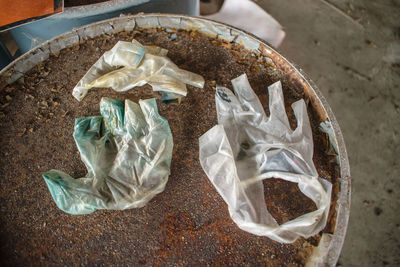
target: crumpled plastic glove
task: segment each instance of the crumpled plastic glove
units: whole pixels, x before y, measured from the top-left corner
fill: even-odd
[[[102,98],[100,105],[101,116],[78,118],[75,122],[74,138],[82,159],[87,168],[88,172],[84,178],[75,179],[62,171],[51,170],[43,174],[51,194],[58,207],[65,212],[72,214],[87,214],[99,209],[108,209],[121,210],[142,207],[156,195],[164,190],[170,172],[173,144],[172,134],[167,120],[159,115],[155,99],[140,100],[139,105],[129,100],[125,100],[125,112],[121,101],[109,98]]]
[[[73,95],[77,100],[81,101],[91,88],[102,87],[110,87],[119,92],[130,90],[134,87],[147,84],[151,85],[154,91],[161,91],[169,94],[164,97],[167,97],[169,101],[173,98],[177,99],[187,94],[186,84],[201,88],[204,86],[204,78],[197,74],[178,68],[170,59],[166,57],[168,50],[155,46],[143,46],[137,40],[132,40],[132,42],[118,41],[116,45],[109,51],[103,54],[100,58],[89,70],[73,89]]]
[[[312,160],[313,152],[313,143],[311,129],[304,100],[299,100],[292,105],[298,124],[296,130],[292,131],[285,111],[281,83],[277,82],[268,87],[270,116],[267,117],[257,96],[251,88],[246,75],[244,74],[232,81],[235,94],[225,87],[217,87],[215,98],[219,124],[215,126],[199,138],[199,155],[201,164],[208,177],[227,204],[231,218],[241,229],[256,235],[265,236],[282,243],[292,243],[300,236],[307,238],[316,234],[324,228],[330,207],[331,183],[319,177]],[[317,210],[303,215],[280,225],[276,221],[268,211],[265,202],[262,180],[268,178],[280,178],[298,184],[300,191],[315,202]]]

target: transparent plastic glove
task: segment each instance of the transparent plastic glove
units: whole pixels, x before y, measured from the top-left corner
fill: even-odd
[[[292,131],[285,111],[282,91],[280,82],[275,83],[269,87],[269,101],[270,117],[266,117],[264,110],[257,96],[251,88],[245,74],[231,81],[236,95],[226,88],[217,87],[216,98],[216,105],[218,117],[218,124],[200,137],[200,161],[203,168],[212,183],[228,205],[230,216],[240,228],[255,235],[266,236],[279,242],[288,243],[293,242],[300,236],[307,238],[318,233],[325,226],[330,206],[331,184],[326,180],[319,178],[312,160],[313,152],[312,134],[305,104],[303,100],[299,100],[292,105],[298,124],[296,130]],[[300,191],[315,202],[318,209],[280,225],[276,221],[268,211],[265,202],[262,180],[269,178],[281,178],[288,181],[297,183]]]
[[[73,90],[73,96],[80,102],[91,88],[110,87],[119,92],[130,90],[134,87],[147,84],[151,85],[154,91],[161,91],[173,94],[176,99],[187,94],[186,84],[201,88],[204,86],[204,80],[202,76],[179,68],[166,56],[168,50],[155,46],[143,46],[137,41],[133,39],[132,43],[120,41],[109,51],[108,51],[95,63],[78,83]]]
[[[108,98],[102,98],[100,106],[101,116],[76,119],[74,137],[82,159],[88,170],[87,176],[76,179],[61,171],[51,170],[43,174],[51,194],[58,207],[69,214],[87,214],[99,209],[115,209],[119,210],[142,207],[157,194],[163,191],[169,176],[173,144],[172,135],[167,120],[158,114],[155,99],[142,100],[137,104],[129,100],[125,100],[125,113],[121,101]]]

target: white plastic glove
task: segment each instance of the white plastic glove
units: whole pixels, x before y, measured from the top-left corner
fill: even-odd
[[[168,50],[155,46],[144,46],[134,39],[132,42],[119,41],[111,50],[106,52],[89,70],[73,89],[73,96],[80,102],[91,88],[110,87],[119,92],[130,90],[131,88],[147,84],[151,85],[154,91],[162,91],[168,93],[168,101],[172,98],[179,98],[187,94],[186,84],[201,88],[204,86],[204,80],[202,76],[179,68],[166,56]]]
[[[307,238],[316,234],[324,228],[330,207],[331,183],[319,177],[312,160],[313,152],[313,145],[312,134],[305,104],[303,99],[293,103],[292,107],[298,122],[297,130],[292,131],[285,111],[281,83],[277,82],[269,87],[269,101],[270,117],[266,117],[264,110],[257,96],[251,88],[246,75],[244,74],[232,81],[233,86],[236,96],[228,89],[223,87],[217,87],[216,97],[216,105],[219,123],[199,138],[200,146],[199,156],[202,167],[213,184],[228,205],[230,215],[234,221],[241,229],[256,235],[265,236],[282,243],[292,243],[300,236]],[[279,225],[267,209],[265,202],[262,180],[269,178],[281,178],[288,181],[298,183],[299,190],[316,203],[317,210],[303,215],[295,219]]]

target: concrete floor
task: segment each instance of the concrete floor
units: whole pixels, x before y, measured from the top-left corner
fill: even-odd
[[[330,104],[342,129],[349,155],[352,178],[352,203],[350,219],[346,238],[338,266],[400,266],[400,159],[400,1],[396,0],[342,0],[338,1],[308,0],[260,0],[256,2],[280,22],[285,28],[286,38],[278,50],[289,59],[299,65],[319,87]]]

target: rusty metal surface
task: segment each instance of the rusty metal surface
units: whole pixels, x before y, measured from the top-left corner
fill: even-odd
[[[54,244],[53,253],[43,256],[43,251],[32,252],[32,258],[39,258],[39,262],[58,262],[56,257],[67,254],[73,257],[76,247],[81,248],[77,262],[72,259],[66,263],[91,263],[108,264],[104,259],[109,257],[115,261],[125,255],[137,257],[135,261],[120,260],[127,263],[151,264],[194,263],[205,264],[210,262],[229,263],[254,263],[264,261],[262,253],[268,254],[272,263],[277,260],[273,258],[287,254],[295,255],[299,248],[282,245],[272,241],[252,236],[237,230],[231,221],[224,204],[209,183],[204,182],[204,175],[197,161],[197,154],[186,154],[197,150],[197,144],[192,141],[178,145],[174,153],[179,153],[182,161],[173,164],[172,171],[179,175],[171,179],[167,186],[168,193],[162,194],[149,206],[143,209],[126,211],[122,214],[109,211],[99,212],[89,217],[81,216],[72,218],[68,215],[59,213],[49,204],[34,203],[39,210],[30,214],[43,219],[41,224],[31,224],[29,218],[24,218],[27,224],[18,226],[22,233],[32,232],[32,241],[25,241],[27,246],[35,247],[29,242]],[[340,188],[336,209],[336,224],[333,237],[325,255],[327,265],[335,265],[343,243],[349,214],[350,196],[350,173],[346,150],[341,131],[333,114],[317,87],[280,54],[259,39],[242,31],[223,24],[197,18],[173,15],[150,14],[122,17],[101,22],[79,28],[48,41],[13,63],[0,73],[0,89],[15,81],[40,62],[47,59],[49,55],[73,44],[104,33],[109,34],[125,30],[130,31],[139,26],[145,28],[159,27],[193,29],[232,42],[236,42],[251,50],[260,52],[274,64],[294,86],[305,93],[321,121],[329,120],[333,126],[340,157]],[[170,121],[182,135],[201,135],[213,124],[200,126],[188,133],[183,130],[185,124],[190,124],[191,120],[174,121],[171,114]],[[207,102],[190,118],[199,120],[207,115],[209,123],[215,121],[212,102]],[[211,91],[206,95],[201,93],[188,100],[182,109],[190,110],[205,99],[213,99]],[[46,195],[46,188],[42,185],[38,192],[25,193],[31,197]],[[50,214],[57,214],[50,218],[44,219],[40,209],[48,209]],[[124,238],[123,242],[114,239],[113,232],[118,231]],[[203,255],[202,259],[192,259],[192,255]],[[80,231],[76,237],[75,227],[88,232]],[[91,256],[92,251],[94,255],[102,255],[96,259]],[[187,195],[180,192],[191,192],[189,200]],[[17,205],[16,210],[25,208]],[[154,257],[150,262],[146,257]],[[43,228],[31,230],[30,227]],[[12,220],[12,216],[3,219]],[[160,226],[155,228],[148,224]],[[66,240],[72,242],[67,245]]]

